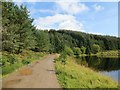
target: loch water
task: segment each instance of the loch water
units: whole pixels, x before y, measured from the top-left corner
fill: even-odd
[[[93,69],[94,70],[100,72],[102,74],[110,77],[114,80],[118,82],[120,82],[120,63],[119,58],[115,58],[111,57],[113,58],[108,57],[110,58],[106,57],[108,58],[104,57],[90,56],[84,56],[86,57],[81,57],[77,58],[76,62],[79,64],[80,64]]]

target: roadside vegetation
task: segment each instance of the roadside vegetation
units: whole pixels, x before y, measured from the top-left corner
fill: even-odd
[[[37,52],[29,51],[24,51],[20,54],[11,54],[7,52],[2,52],[2,67],[1,65],[2,69],[2,75],[4,75],[8,74],[21,67],[25,65],[27,65],[31,63],[32,62],[37,61],[35,60],[39,60],[46,54]]]
[[[64,59],[64,56],[60,56],[57,60],[56,58],[56,65],[55,63],[56,67],[55,65],[56,69],[56,72],[59,82],[63,88],[117,88],[117,84],[118,86],[117,82],[113,81],[110,77],[104,76],[101,74],[87,67],[80,65],[76,63],[75,58],[69,57],[69,56]]]

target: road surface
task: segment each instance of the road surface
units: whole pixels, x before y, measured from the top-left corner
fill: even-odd
[[[49,55],[43,58],[43,60],[40,60],[29,65],[24,67],[17,71],[11,74],[3,79],[3,88],[60,88],[60,86],[57,79],[55,72],[54,61],[53,63],[54,59],[55,57],[56,59],[56,55],[55,54],[53,55]]]

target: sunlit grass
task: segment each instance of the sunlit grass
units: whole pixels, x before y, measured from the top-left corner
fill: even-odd
[[[67,88],[117,88],[117,82],[113,81],[110,77],[104,76],[101,74],[87,67],[79,65],[75,62],[74,58],[72,58],[68,57],[67,60],[66,65],[61,64],[61,62],[60,61],[56,61],[56,71],[58,78],[59,81],[62,87]]]

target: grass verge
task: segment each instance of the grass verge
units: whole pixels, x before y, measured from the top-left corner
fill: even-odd
[[[66,60],[66,64],[63,64],[60,59],[61,58],[56,59],[56,65],[55,63],[56,72],[59,82],[63,88],[117,88],[117,84],[118,86],[117,82],[113,81],[110,77],[104,76],[101,74],[87,67],[79,65],[75,62],[75,58],[69,57],[67,57]]]
[[[2,74],[3,76],[8,74],[14,71],[23,66],[28,64],[37,60],[40,60],[41,58],[42,57],[46,54],[44,53],[29,51],[25,51],[20,54],[10,54],[7,52],[2,52],[2,61],[1,59],[2,65],[1,66],[2,70]]]

